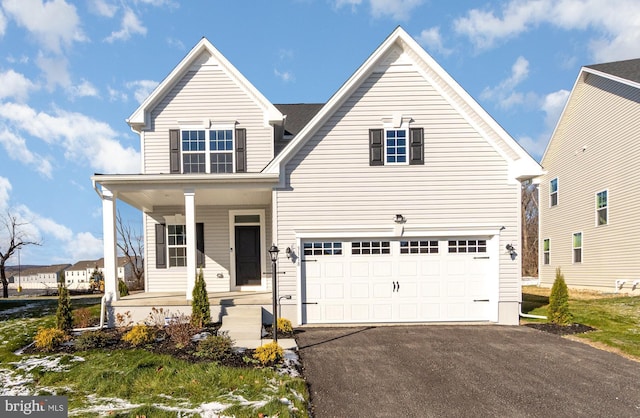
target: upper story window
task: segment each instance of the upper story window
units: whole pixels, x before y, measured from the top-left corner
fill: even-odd
[[[385,146],[386,164],[407,164],[407,131],[404,129],[395,129],[393,130],[386,130],[385,135],[386,141]]]
[[[220,127],[212,129],[192,129],[170,130],[170,173],[223,173],[246,172],[246,129],[233,129]]]
[[[608,224],[608,192],[609,191],[606,190],[596,193],[596,221],[597,226],[606,225]]]
[[[549,192],[549,205],[552,206],[556,206],[558,203],[558,180],[559,179],[555,178],[550,181]]]
[[[423,128],[409,128],[408,123],[404,123],[398,128],[374,129],[369,129],[369,165],[373,166],[390,165],[424,165],[424,132]]]

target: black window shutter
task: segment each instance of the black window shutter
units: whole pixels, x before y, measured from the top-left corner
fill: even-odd
[[[246,129],[235,129],[236,143],[235,142],[236,149],[236,172],[240,173],[247,171],[246,166]]]
[[[167,268],[167,260],[166,241],[165,236],[166,238],[166,226],[163,224],[155,224],[155,238],[156,260],[156,268]]]
[[[169,131],[170,146],[170,173],[180,173],[180,130],[175,129]]]
[[[205,267],[205,263],[204,240],[204,223],[196,223],[196,237],[197,259],[197,267]]]
[[[410,154],[409,165],[424,165],[424,132],[423,128],[411,128],[410,131]]]
[[[370,166],[384,165],[383,157],[384,155],[383,148],[384,144],[383,139],[383,129],[369,129],[369,140],[370,162]]]

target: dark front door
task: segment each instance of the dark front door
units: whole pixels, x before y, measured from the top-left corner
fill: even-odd
[[[236,268],[236,286],[252,285],[253,286],[261,284],[261,266],[260,259],[261,255],[260,244],[260,226],[235,226],[235,240],[236,254],[235,258]]]

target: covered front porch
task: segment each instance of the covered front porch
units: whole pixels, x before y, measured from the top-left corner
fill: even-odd
[[[252,304],[270,306],[271,269],[267,250],[273,238],[272,227],[272,191],[278,180],[277,175],[235,173],[231,175],[218,174],[96,175],[92,178],[96,191],[102,199],[105,264],[105,293],[115,319],[117,313],[129,311],[139,320],[147,316],[152,306],[188,314],[197,273],[202,269],[210,298],[213,319],[223,311],[225,306]],[[115,263],[117,258],[116,203],[118,199],[141,211],[144,236],[145,292],[119,298]]]

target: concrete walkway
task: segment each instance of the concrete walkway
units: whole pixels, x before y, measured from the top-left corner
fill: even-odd
[[[235,306],[224,307],[222,314],[222,323],[219,331],[224,332],[235,342],[235,346],[239,348],[254,349],[262,345],[272,342],[272,339],[263,339],[262,312],[262,307],[253,305],[239,305]],[[279,339],[278,344],[284,349],[298,349],[294,339]]]

